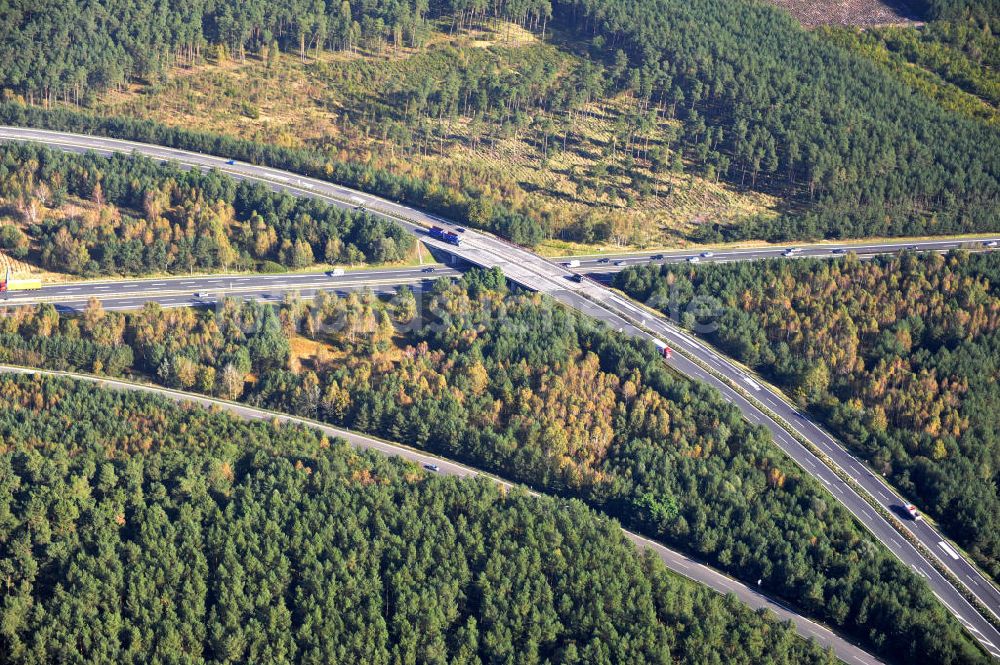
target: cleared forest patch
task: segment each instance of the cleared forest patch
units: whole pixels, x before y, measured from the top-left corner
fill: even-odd
[[[884,2],[880,0],[768,0],[769,3],[786,10],[801,23],[808,27],[827,25],[870,27],[889,25],[898,25],[917,24],[916,13],[904,2]]]
[[[515,86],[522,75],[534,76],[543,86],[547,70],[556,78],[573,76],[582,63],[576,56],[517,27],[503,24],[496,29],[449,35],[445,27],[429,34],[423,48],[360,50],[355,53],[317,53],[304,58],[286,52],[270,58],[248,57],[245,62],[224,61],[170,77],[158,86],[131,86],[128,90],[103,94],[97,106],[110,115],[128,115],[285,146],[316,148],[336,160],[361,163],[433,181],[450,190],[473,181],[486,199],[505,204],[546,224],[552,251],[561,242],[581,243],[595,250],[678,246],[703,223],[737,224],[744,218],[775,215],[783,202],[766,193],[734,188],[716,175],[689,167],[689,154],[677,160],[685,140],[681,122],[668,114],[652,117],[628,92],[609,98],[595,97],[570,115],[535,107],[508,113],[499,108],[483,113],[468,111],[465,77],[477,67],[495,72],[497,84]],[[416,107],[410,90],[423,87],[432,99],[456,77],[460,112],[448,113]]]

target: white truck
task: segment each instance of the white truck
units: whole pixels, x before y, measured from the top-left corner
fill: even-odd
[[[564,265],[568,268],[575,268],[580,267],[581,264],[579,260],[574,260],[567,261]]]
[[[653,338],[653,343],[657,348],[661,354],[665,359],[672,359],[672,349],[662,340],[657,338]]]
[[[344,268],[337,267],[327,271],[326,275],[329,277],[335,277],[342,276],[346,273]]]

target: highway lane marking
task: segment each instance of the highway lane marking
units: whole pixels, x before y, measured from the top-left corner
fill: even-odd
[[[944,600],[937,592],[932,589],[932,592],[944,606],[950,610],[954,616],[958,617],[962,622],[963,624],[967,624],[966,620],[959,613],[955,611],[953,607]]]

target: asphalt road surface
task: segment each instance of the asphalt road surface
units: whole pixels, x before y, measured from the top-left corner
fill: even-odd
[[[211,156],[127,141],[0,126],[0,140],[28,140],[75,152],[90,150],[104,154],[133,151],[194,168],[214,168],[240,179],[254,179],[280,191],[318,198],[346,207],[364,206],[369,212],[397,220],[431,247],[482,267],[499,267],[509,279],[529,289],[541,291],[566,304],[604,321],[611,327],[641,339],[660,338],[681,349],[746,390],[778,416],[785,427],[769,417],[722,380],[677,352],[667,362],[681,373],[714,386],[743,412],[747,419],[768,428],[775,440],[802,468],[825,484],[833,497],[845,505],[890,551],[924,578],[937,596],[993,657],[1000,658],[1000,632],[886,520],[821,460],[784,430],[787,426],[819,448],[873,499],[891,511],[908,502],[895,495],[885,484],[816,424],[797,412],[775,391],[749,377],[743,369],[661,316],[649,313],[622,296],[589,279],[573,281],[574,273],[567,267],[485,233],[462,229],[459,247],[427,237],[425,227],[433,224],[458,228],[441,217],[337,185],[273,169]],[[1000,591],[925,521],[907,527],[929,552],[995,615],[1000,616]],[[877,243],[881,246],[897,252],[899,243]],[[976,241],[981,249],[989,239]],[[816,249],[832,255],[832,248]],[[948,249],[940,245],[927,249]]]
[[[325,272],[255,275],[222,275],[74,282],[44,285],[41,289],[32,291],[12,291],[0,297],[0,305],[12,306],[50,302],[61,311],[81,311],[91,297],[96,297],[107,310],[139,309],[147,302],[156,302],[165,307],[188,306],[210,306],[225,297],[235,297],[279,303],[289,293],[295,292],[304,298],[310,298],[318,291],[345,292],[367,288],[377,293],[390,293],[405,285],[417,291],[426,283],[443,276],[459,276],[461,272],[445,266],[351,271],[337,277]]]
[[[239,417],[251,420],[275,420],[317,429],[329,436],[341,438],[359,449],[374,450],[386,455],[406,459],[426,469],[432,466],[438,470],[428,472],[467,478],[481,476],[511,489],[515,484],[471,467],[406,446],[309,420],[240,404],[160,387],[81,374],[40,370],[0,365],[0,374],[26,374],[67,377],[79,381],[94,383],[106,388],[155,394],[177,402],[191,403],[206,407],[214,406]],[[790,621],[800,635],[832,650],[843,662],[873,664],[881,662],[830,630],[805,618],[748,586],[665,546],[624,529],[622,533],[640,547],[652,550],[670,569],[687,578],[703,584],[722,594],[732,593],[744,603],[754,609],[767,609],[776,615],[780,621]]]
[[[1000,236],[978,236],[972,237],[891,240],[874,242],[782,244],[757,247],[712,249],[656,251],[649,252],[568,257],[557,261],[565,265],[571,257],[579,262],[580,266],[572,269],[589,274],[600,273],[614,273],[629,267],[651,263],[718,263],[768,259],[825,258],[835,258],[851,253],[863,259],[886,254],[897,253],[905,250],[945,252],[958,249],[973,251],[990,251],[1000,246]]]

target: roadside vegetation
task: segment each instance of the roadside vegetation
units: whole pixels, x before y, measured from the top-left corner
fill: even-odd
[[[235,180],[217,172],[189,171],[134,155],[99,156],[70,154],[30,145],[0,144],[0,248],[13,258],[53,272],[82,276],[245,270],[275,272],[303,268],[319,263],[334,264],[384,263],[404,260],[414,249],[415,239],[398,224],[317,201],[270,191],[263,186]]]
[[[710,338],[729,354],[768,377],[829,426],[837,436],[925,510],[995,578],[1000,577],[1000,533],[995,529],[1000,508],[1000,431],[995,418],[1000,402],[1000,254],[954,254],[945,257],[935,254],[884,257],[864,262],[854,259],[774,261],[692,267],[654,266],[630,269],[618,275],[614,284],[632,296],[670,310],[670,302],[683,309],[695,297],[717,298],[720,309]],[[698,319],[689,314],[682,323],[693,325]]]
[[[473,272],[455,285],[443,279],[419,301],[406,289],[389,302],[362,293],[341,298],[325,294],[308,303],[291,298],[279,308],[227,300],[214,310],[162,309],[152,304],[135,313],[104,312],[95,302],[80,317],[62,316],[49,305],[13,310],[1,320],[0,361],[119,375],[134,374],[171,386],[242,400],[384,436],[457,458],[547,491],[582,499],[646,534],[662,540],[785,599],[804,612],[835,625],[889,659],[975,663],[981,656],[921,581],[864,531],[839,503],[773,445],[764,429],[750,425],[712,390],[671,374],[652,348],[621,337],[539,295],[508,291],[498,272]]]

